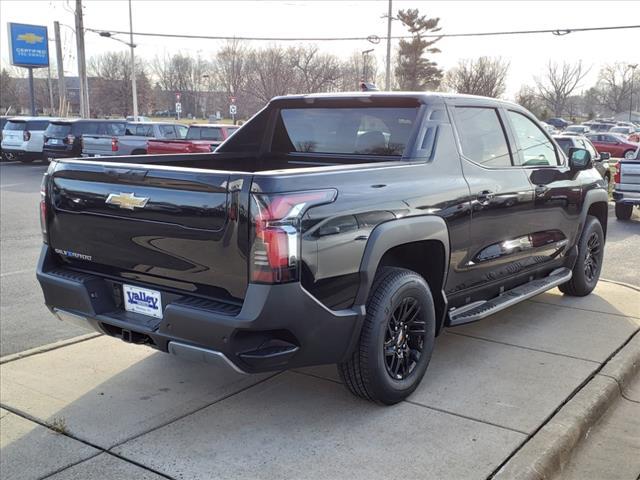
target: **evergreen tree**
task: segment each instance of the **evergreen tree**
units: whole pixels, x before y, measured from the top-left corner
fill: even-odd
[[[425,53],[438,54],[440,50],[432,46],[442,38],[438,37],[427,39],[423,36],[440,31],[439,24],[439,18],[428,18],[424,15],[420,15],[418,9],[399,10],[397,18],[408,30],[413,37],[410,41],[400,40],[395,73],[397,83],[400,90],[414,91],[431,90],[438,88],[442,78],[443,72],[437,67],[437,63],[425,57]]]

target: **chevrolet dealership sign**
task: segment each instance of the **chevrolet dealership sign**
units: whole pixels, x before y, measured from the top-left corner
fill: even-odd
[[[9,45],[10,60],[12,65],[24,67],[47,67],[49,63],[48,34],[46,26],[41,26],[13,23],[8,23]]]

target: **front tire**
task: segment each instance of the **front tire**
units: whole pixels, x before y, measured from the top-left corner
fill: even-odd
[[[578,257],[573,268],[571,281],[559,286],[560,291],[566,295],[575,296],[586,296],[592,292],[598,282],[603,262],[605,241],[602,227],[598,219],[593,216],[588,216],[583,232],[578,245]]]
[[[622,220],[628,220],[631,218],[633,211],[633,205],[630,204],[616,203],[615,208],[615,214],[617,219]]]
[[[624,157],[626,160],[630,160],[634,158],[635,156],[635,150],[628,150],[624,152]]]
[[[376,276],[367,305],[367,314],[363,324],[359,341],[352,356],[345,362],[338,365],[338,371],[344,383],[353,394],[378,403],[392,405],[405,399],[416,389],[424,375],[431,357],[435,339],[435,314],[433,298],[425,279],[413,271],[397,268],[384,268]]]

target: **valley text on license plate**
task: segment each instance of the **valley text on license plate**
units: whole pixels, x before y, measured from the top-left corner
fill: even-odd
[[[123,284],[123,291],[125,310],[132,312],[152,316],[158,318],[162,318],[163,315],[162,310],[161,296],[160,292],[135,286]]]

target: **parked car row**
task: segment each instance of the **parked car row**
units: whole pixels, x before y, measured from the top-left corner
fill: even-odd
[[[182,124],[163,122],[150,122],[144,117],[138,117],[141,121],[130,121],[123,119],[77,119],[42,117],[2,117],[2,158],[8,160],[17,160],[27,163],[37,160],[50,160],[60,158],[130,155],[205,152],[212,152],[239,127],[220,124],[199,124],[188,127]],[[152,152],[148,151],[150,143],[152,147]]]

